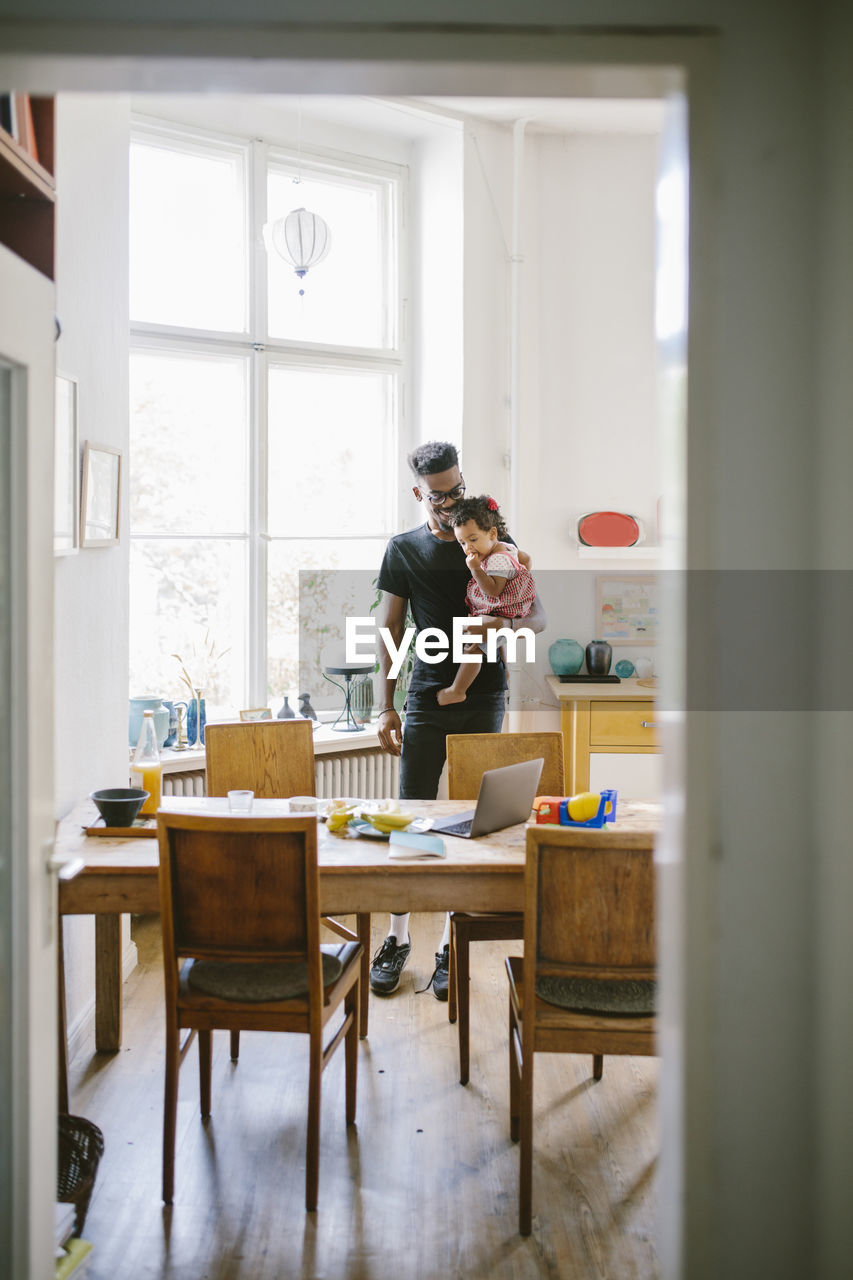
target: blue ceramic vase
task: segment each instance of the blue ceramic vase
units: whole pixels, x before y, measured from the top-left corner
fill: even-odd
[[[169,711],[169,717],[168,732],[166,737],[162,744],[163,747],[170,748],[174,746],[177,740],[177,703],[164,699],[163,704]]]
[[[195,745],[197,733],[199,699],[193,699],[188,703],[187,716],[187,740],[190,747]],[[206,708],[204,697],[200,700],[201,720],[201,730],[200,739],[203,744],[205,740]]]
[[[141,730],[144,710],[150,710],[154,712],[155,729],[158,740],[158,745],[162,747],[169,733],[170,713],[169,708],[163,704],[162,699],[156,696],[140,696],[129,699],[129,720],[128,725],[129,745],[136,747]]]
[[[561,638],[551,644],[548,651],[549,660],[553,673],[558,676],[565,675],[575,675],[579,672],[584,660],[584,649],[577,640],[568,638]]]

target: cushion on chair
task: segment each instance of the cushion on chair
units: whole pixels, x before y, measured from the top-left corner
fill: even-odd
[[[187,978],[188,985],[200,993],[221,999],[242,1002],[261,1002],[282,1001],[306,995],[308,991],[308,970],[305,962],[287,962],[262,964],[232,962],[198,961],[190,967]],[[347,958],[347,947],[332,945],[327,948],[321,946],[324,987],[330,985],[340,976]]]
[[[566,978],[544,975],[536,980],[535,988],[537,996],[548,1003],[579,1012],[586,1012],[604,1015],[639,1016],[652,1016],[656,1010],[656,980],[613,980],[578,978]]]

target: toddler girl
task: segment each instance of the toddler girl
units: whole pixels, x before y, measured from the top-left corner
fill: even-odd
[[[507,540],[507,530],[496,501],[487,495],[457,501],[447,517],[463,550],[472,576],[465,596],[471,615],[481,618],[484,630],[498,628],[505,618],[525,617],[530,611],[535,597],[535,584],[529,568],[530,558]],[[437,692],[437,701],[441,706],[465,701],[468,688],[476,677],[482,658],[477,661],[462,663],[451,685]],[[465,645],[465,653],[480,654],[480,644]]]

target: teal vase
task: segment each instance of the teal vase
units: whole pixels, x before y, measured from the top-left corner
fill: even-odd
[[[577,640],[568,638],[561,638],[551,644],[548,651],[549,660],[553,673],[558,676],[567,675],[575,675],[579,672],[584,660],[585,649]]]

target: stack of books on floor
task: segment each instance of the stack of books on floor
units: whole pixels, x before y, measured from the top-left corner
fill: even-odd
[[[87,1259],[92,1249],[91,1243],[72,1235],[76,1217],[76,1206],[72,1203],[55,1203],[55,1241],[56,1245],[55,1264],[55,1280],[66,1280],[69,1276],[82,1277],[86,1269]]]

